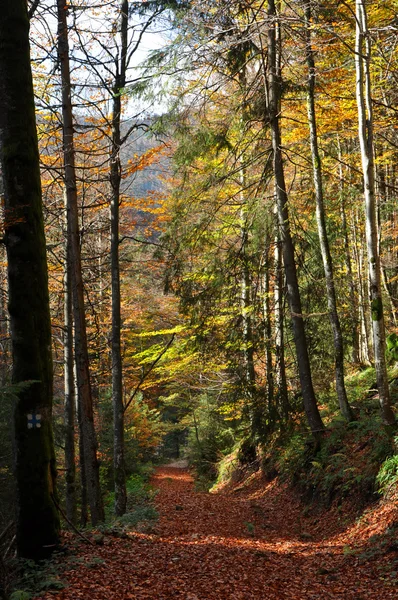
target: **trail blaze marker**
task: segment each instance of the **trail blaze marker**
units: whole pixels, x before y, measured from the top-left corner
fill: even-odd
[[[30,429],[37,428],[41,428],[41,422],[42,418],[41,414],[35,413],[29,413],[27,416],[28,422],[27,426],[29,430]]]

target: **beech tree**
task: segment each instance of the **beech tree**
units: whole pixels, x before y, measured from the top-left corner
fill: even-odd
[[[5,216],[5,240],[8,262],[9,302],[13,363],[12,380],[16,387],[17,398],[14,415],[15,441],[15,469],[17,485],[17,548],[20,556],[35,559],[46,558],[59,544],[59,519],[55,497],[55,459],[51,419],[53,389],[51,328],[50,319],[46,251],[42,209],[42,199],[29,43],[29,19],[25,0],[1,0],[0,39],[0,151],[4,188]]]
[[[358,127],[362,166],[365,206],[366,230],[366,240],[368,260],[369,286],[373,335],[373,344],[377,382],[380,404],[383,418],[386,423],[391,425],[395,424],[395,416],[391,408],[385,353],[386,349],[384,316],[382,296],[380,258],[378,250],[378,232],[376,216],[374,154],[373,131],[373,114],[371,88],[370,62],[371,58],[371,47],[370,34],[368,30],[366,4],[365,0],[356,0],[356,35],[355,54],[356,76],[356,94],[358,110]]]

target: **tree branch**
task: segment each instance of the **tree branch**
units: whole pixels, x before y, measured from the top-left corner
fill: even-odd
[[[139,390],[142,384],[147,377],[151,372],[162,357],[167,351],[173,342],[175,337],[175,333],[173,333],[171,338],[165,347],[158,356],[153,362],[147,371],[141,376],[137,385],[125,406],[124,407],[124,413],[132,402]]]

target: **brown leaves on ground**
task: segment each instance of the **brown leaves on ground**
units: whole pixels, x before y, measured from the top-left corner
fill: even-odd
[[[389,528],[398,520],[397,508],[393,503],[379,504],[365,512],[359,521],[353,510],[342,511],[337,507],[329,511],[304,506],[288,489],[276,481],[268,482],[255,475],[249,485],[215,494],[195,492],[192,477],[186,469],[166,467],[157,469],[152,484],[160,490],[156,500],[161,519],[151,533],[132,532],[126,539],[107,537],[103,546],[93,547],[79,545],[78,558],[67,567],[63,577],[69,585],[63,592],[47,592],[42,598],[46,600],[104,599],[127,600],[162,599],[207,600],[321,600],[336,599],[359,600],[398,599],[398,543],[388,537]]]

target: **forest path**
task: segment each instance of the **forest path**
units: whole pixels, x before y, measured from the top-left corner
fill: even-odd
[[[398,599],[397,580],[386,577],[385,569],[380,571],[380,557],[363,557],[347,550],[349,526],[327,531],[320,519],[303,517],[303,507],[288,489],[274,481],[228,492],[213,494],[195,491],[192,477],[187,469],[167,466],[158,468],[151,482],[159,491],[155,501],[161,516],[153,531],[146,533],[132,532],[127,539],[107,538],[105,546],[85,547],[79,566],[64,575],[70,586],[61,592],[47,593],[43,598],[103,600],[110,598],[117,600],[169,599],[200,600],[325,600],[330,599],[371,600]],[[384,567],[389,569],[390,563],[384,562]]]

